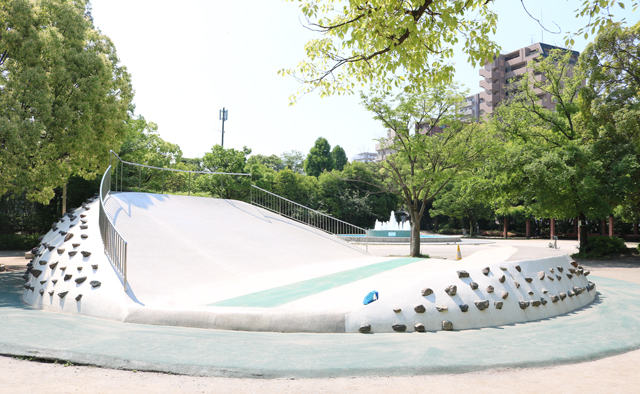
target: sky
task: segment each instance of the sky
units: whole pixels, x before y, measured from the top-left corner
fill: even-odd
[[[385,129],[361,105],[358,95],[321,98],[315,93],[306,94],[293,106],[289,106],[289,96],[300,88],[292,77],[282,77],[276,73],[281,69],[295,67],[304,57],[304,46],[307,41],[318,36],[304,27],[298,3],[281,0],[183,0],[179,2],[164,0],[92,0],[92,13],[96,27],[113,40],[121,62],[131,74],[135,95],[136,113],[157,124],[160,136],[165,140],[180,145],[184,157],[200,157],[221,141],[219,112],[224,106],[228,111],[224,140],[225,148],[249,147],[253,154],[278,155],[286,151],[297,150],[307,154],[318,137],[325,137],[332,146],[341,145],[350,159],[360,152],[374,151],[376,139],[384,137]],[[529,16],[519,0],[496,0],[493,7],[499,16],[497,32],[493,38],[505,53],[538,42],[564,47],[564,32],[577,30],[589,21],[583,18],[575,18],[574,11],[583,0],[523,0],[527,10],[550,30],[562,30],[562,35],[543,32],[539,24]],[[453,60],[456,70],[455,79],[472,93],[480,92],[479,66],[471,66],[459,47]],[[615,9],[616,21],[625,18],[629,26],[640,20],[640,10],[633,12],[629,8],[625,11]],[[582,51],[592,38],[577,38],[573,49]]]

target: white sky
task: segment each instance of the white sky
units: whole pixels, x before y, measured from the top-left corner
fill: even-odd
[[[304,56],[304,43],[315,35],[301,25],[298,4],[277,0],[184,0],[179,2],[163,0],[92,0],[94,24],[115,43],[121,62],[130,71],[135,92],[136,113],[158,124],[161,137],[180,146],[185,157],[200,157],[221,141],[219,110],[226,106],[230,114],[225,124],[225,147],[240,149],[246,145],[256,154],[279,155],[285,151],[298,150],[306,154],[320,135],[327,138],[331,146],[342,145],[350,159],[357,153],[374,150],[375,140],[384,136],[384,130],[360,104],[358,96],[320,98],[316,93],[305,96],[294,106],[288,106],[288,97],[299,88],[293,78],[276,75],[279,69],[294,67]],[[499,16],[498,30],[495,39],[505,53],[541,40],[541,27],[526,14],[518,0],[496,0],[495,8]],[[563,32],[576,30],[585,25],[588,20],[575,18],[573,12],[583,0],[524,0],[529,12],[536,17],[542,15],[544,24],[552,31],[558,23]],[[461,51],[454,61],[456,65],[456,80],[475,93],[479,91],[478,67],[470,67]],[[640,10],[634,13],[615,9],[616,20],[625,17],[630,26],[640,19]],[[553,45],[564,46],[564,34],[544,33],[544,42]],[[577,38],[574,50],[582,51],[588,42]]]

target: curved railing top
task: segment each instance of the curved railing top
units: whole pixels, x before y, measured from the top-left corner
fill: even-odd
[[[125,164],[136,166],[144,168],[155,169],[159,170],[189,173],[205,174],[224,175],[248,176],[252,175],[249,173],[231,173],[221,172],[201,171],[197,171],[177,169],[168,168],[151,166],[137,163],[130,162],[126,161],[121,158],[112,150],[110,150],[110,154],[112,154],[121,162]]]
[[[105,254],[113,266],[123,279],[124,290],[127,291],[127,241],[119,232],[116,228],[115,225],[107,213],[105,205],[105,199],[110,191],[112,165],[109,165],[103,176],[100,185],[99,197],[100,201],[99,210],[99,226]],[[104,186],[108,184],[108,188]]]

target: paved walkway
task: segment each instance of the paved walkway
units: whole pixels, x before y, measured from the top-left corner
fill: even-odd
[[[330,377],[368,375],[402,375],[458,373],[508,367],[540,367],[591,360],[640,348],[640,304],[640,285],[602,277],[594,277],[599,295],[595,302],[582,309],[563,316],[536,322],[484,329],[453,332],[374,334],[291,334],[220,331],[186,328],[125,324],[79,316],[72,316],[33,310],[20,303],[22,281],[18,272],[0,275],[0,354],[30,356],[98,366],[208,376],[243,377]]]

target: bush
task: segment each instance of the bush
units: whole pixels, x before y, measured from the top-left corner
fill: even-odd
[[[28,235],[10,234],[0,234],[0,250],[20,250],[27,251],[38,245],[39,241],[39,235],[37,234]]]
[[[440,229],[439,231],[438,229],[438,234],[449,235],[459,235],[463,234],[463,231],[458,229]]]
[[[573,255],[573,257],[582,258],[599,258],[614,253],[628,253],[629,250],[622,239],[617,237],[601,237],[588,237],[586,246],[580,249],[579,253]]]

